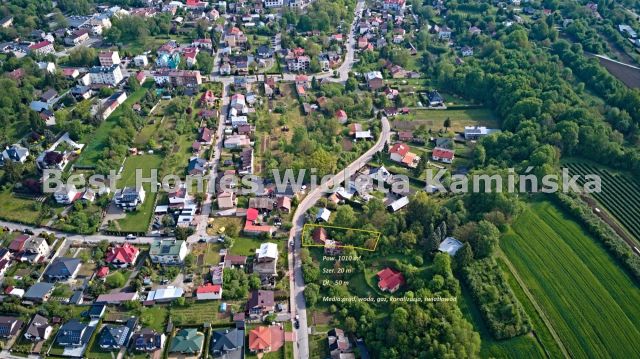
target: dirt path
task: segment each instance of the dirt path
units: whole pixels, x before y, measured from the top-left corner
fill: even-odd
[[[534,297],[527,287],[526,285],[519,275],[515,268],[504,253],[500,250],[498,254],[500,258],[504,260],[505,263],[524,292],[538,313],[553,337],[556,343],[557,343],[565,358],[571,358],[571,357],[562,342],[545,313],[536,301]]]

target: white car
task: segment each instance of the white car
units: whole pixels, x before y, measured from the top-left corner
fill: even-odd
[[[136,236],[132,234],[128,234],[125,238],[125,239],[130,240],[135,240],[136,238]]]

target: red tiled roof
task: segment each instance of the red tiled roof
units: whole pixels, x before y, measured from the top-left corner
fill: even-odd
[[[314,230],[312,235],[314,242],[318,243],[319,244],[324,244],[327,238],[327,233],[325,229],[321,227],[319,227]]]
[[[347,113],[343,110],[341,109],[337,111],[336,112],[336,117],[341,118],[345,118],[347,117]]]
[[[106,256],[105,260],[108,264],[116,261],[123,263],[131,264],[136,258],[139,252],[137,248],[125,242],[123,245],[110,248]]]
[[[102,278],[108,275],[109,273],[109,267],[105,266],[102,266],[96,273],[96,274],[98,278]]]
[[[402,156],[404,156],[409,152],[410,148],[410,147],[403,143],[396,143],[389,149],[389,153],[396,153]]]
[[[451,150],[442,148],[435,147],[431,156],[441,158],[452,159],[454,156],[455,151]]]
[[[197,295],[198,294],[213,293],[219,293],[221,289],[221,285],[208,283],[207,284],[199,286],[196,290]]]
[[[45,40],[40,42],[29,46],[29,49],[34,50],[35,50],[51,45],[51,42]]]
[[[385,268],[377,273],[379,280],[378,286],[383,290],[387,290],[391,291],[395,290],[398,286],[403,285],[405,282],[404,276],[399,272],[394,271],[390,268]]]
[[[253,222],[253,221],[257,220],[258,216],[258,210],[254,208],[249,208],[248,210],[247,208],[246,220],[249,221]]]
[[[25,243],[29,238],[29,236],[25,235],[21,235],[17,237],[10,243],[9,248],[9,250],[19,252],[23,250]]]

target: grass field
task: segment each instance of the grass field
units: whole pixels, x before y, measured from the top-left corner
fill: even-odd
[[[591,238],[574,222],[548,202],[538,202],[531,205],[514,223],[512,231],[504,236],[501,241],[502,248],[551,322],[572,357],[580,358],[639,357],[640,353],[640,311],[636,308],[640,298],[640,290],[637,285],[613,260],[602,247]]]
[[[88,166],[93,166],[99,160],[111,130],[116,126],[118,117],[121,112],[121,108],[130,107],[141,99],[150,87],[153,81],[147,81],[144,85],[134,92],[128,95],[128,97],[122,105],[117,109],[104,121],[100,125],[94,132],[86,135],[80,142],[87,144],[76,163],[77,165]]]
[[[577,183],[584,184],[584,175],[593,174],[600,176],[602,183],[602,189],[600,193],[592,193],[592,196],[604,206],[636,239],[640,241],[640,206],[637,204],[640,203],[640,184],[633,178],[622,173],[611,171],[601,166],[596,165],[583,161],[572,161],[567,163],[571,175],[576,174],[581,175],[581,180]]]
[[[28,199],[16,197],[11,190],[6,190],[4,191],[0,191],[0,203],[3,203],[0,207],[0,218],[10,221],[14,221],[31,224],[37,224],[40,215],[40,211],[36,209],[37,202]]]
[[[456,131],[463,131],[465,126],[472,126],[476,125],[494,128],[498,128],[498,119],[494,113],[488,109],[482,108],[477,109],[464,109],[442,110],[432,110],[424,109],[412,110],[408,115],[400,115],[395,118],[393,122],[394,127],[411,127],[416,128],[421,125],[423,125],[434,130],[438,130],[444,128],[444,122],[448,117],[451,121],[451,130]],[[403,124],[406,120],[408,123]]]
[[[128,232],[146,232],[153,214],[155,199],[157,193],[152,193],[150,184],[146,183],[142,185],[146,192],[145,201],[136,211],[127,214],[125,218],[113,221],[110,229]],[[149,178],[151,170],[160,168],[163,158],[158,155],[142,155],[129,157],[125,162],[121,177],[118,183],[118,188],[122,188],[126,186],[135,186],[136,182],[136,169],[141,169],[143,178]]]

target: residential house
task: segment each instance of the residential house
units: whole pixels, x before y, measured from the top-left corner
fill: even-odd
[[[445,253],[448,253],[451,257],[455,256],[459,249],[460,249],[465,245],[454,237],[447,237],[439,244],[438,251]]]
[[[103,327],[99,335],[98,342],[98,346],[103,350],[119,350],[128,346],[128,342],[136,327],[137,323],[137,319],[134,317],[128,319],[124,325],[108,324]]]
[[[378,284],[378,288],[383,291],[386,291],[392,293],[396,292],[401,286],[405,284],[405,280],[403,274],[399,272],[387,267],[377,273],[376,275],[379,281]]]
[[[103,317],[106,312],[107,306],[106,304],[97,302],[93,304],[92,304],[87,312],[87,316],[91,319],[99,319]]]
[[[215,358],[234,359],[242,359],[244,356],[244,343],[245,335],[244,324],[234,326],[234,328],[223,328],[215,330],[212,333],[210,348],[210,352]]]
[[[146,55],[138,55],[134,57],[133,60],[135,66],[138,67],[144,68],[144,67],[148,66],[148,59]]]
[[[448,27],[446,25],[441,27],[440,28],[438,32],[438,38],[441,40],[449,40],[451,37],[453,31]]]
[[[372,72],[367,72],[365,75],[365,79],[369,88],[370,89],[375,91],[383,87],[384,86],[384,82],[382,74],[380,71],[370,71]]]
[[[76,319],[72,319],[61,326],[57,334],[56,341],[57,345],[65,347],[80,347],[86,345],[91,337],[95,328]]]
[[[23,299],[28,301],[40,303],[46,302],[49,298],[54,288],[54,284],[43,282],[39,282],[32,285],[26,292],[23,297]]]
[[[227,136],[224,141],[224,148],[229,149],[235,149],[250,146],[251,142],[250,138],[248,136],[244,135],[230,135],[232,136]]]
[[[44,278],[50,281],[63,281],[75,278],[79,271],[81,266],[81,261],[79,258],[57,257],[51,262],[44,273]]]
[[[238,172],[241,175],[253,174],[253,167],[254,153],[253,148],[248,147],[242,150],[240,157],[240,162]]]
[[[269,225],[265,225],[258,222],[259,213],[257,209],[253,208],[249,208],[247,211],[246,219],[243,231],[245,234],[255,236],[263,234],[267,234],[271,235],[275,232],[275,228]]]
[[[140,188],[128,187],[121,189],[117,190],[114,196],[114,203],[119,207],[125,211],[135,209],[144,202],[146,193],[143,187],[141,185]]]
[[[263,0],[264,6],[265,8],[269,8],[282,7],[284,4],[284,0]]]
[[[205,174],[207,167],[207,161],[204,159],[197,157],[192,157],[189,161],[187,169],[188,174],[192,176],[203,175]]]
[[[196,328],[181,328],[176,334],[171,341],[171,345],[169,349],[169,354],[180,354],[194,356],[199,356],[202,351],[205,335],[197,330]]]
[[[249,199],[248,207],[256,209],[260,212],[269,212],[273,210],[274,208],[274,201],[272,198],[264,197],[254,197]]]
[[[222,192],[217,195],[217,201],[218,209],[221,210],[231,209],[236,207],[237,203],[237,199],[234,192]]]
[[[278,249],[277,244],[268,242],[266,243],[262,243],[259,248],[255,252],[255,260],[253,268],[255,273],[259,274],[262,279],[268,279],[277,276],[277,271]]]
[[[29,107],[36,112],[40,112],[43,110],[50,110],[56,102],[58,98],[58,92],[53,89],[48,89],[40,95],[38,99],[31,102]]]
[[[455,155],[455,151],[450,149],[436,147],[436,148],[433,149],[432,154],[432,160],[437,161],[445,163],[449,163],[449,164],[453,162]]]
[[[200,103],[202,106],[211,107],[215,106],[216,98],[214,94],[211,90],[206,90],[203,94],[200,99]]]
[[[353,352],[353,347],[349,339],[345,334],[343,330],[338,328],[333,328],[327,332],[327,337],[329,349],[329,353],[331,356],[331,358],[340,358],[340,354],[351,353]]]
[[[209,283],[198,286],[196,290],[196,296],[197,300],[214,300],[222,298],[222,286],[219,284],[214,284]]]
[[[127,243],[117,245],[110,247],[108,251],[105,256],[105,262],[115,267],[123,268],[128,266],[132,266],[135,264],[139,254],[139,250],[134,246]]]
[[[278,196],[276,199],[276,208],[280,211],[284,213],[289,213],[291,210],[291,198],[287,196]]]
[[[66,45],[71,46],[75,46],[82,43],[87,40],[89,39],[89,31],[85,29],[78,29],[70,34],[70,35],[66,37],[64,41]]]
[[[398,139],[399,141],[408,142],[413,141],[414,137],[413,132],[411,131],[399,131],[398,134]]]
[[[483,126],[465,126],[464,131],[464,136],[465,140],[477,140],[481,138],[497,131],[497,130],[493,129],[489,129]]]
[[[444,107],[444,100],[443,98],[437,91],[433,90],[434,91],[429,91],[427,95],[430,107]]]
[[[203,144],[210,144],[212,140],[212,132],[209,128],[205,127],[201,127],[198,131],[198,141]]]
[[[18,334],[22,327],[24,323],[18,317],[10,316],[0,316],[0,338],[11,338]]]
[[[244,256],[225,254],[224,258],[224,262],[225,268],[243,268],[246,264],[247,258],[248,257]]]
[[[67,185],[62,188],[54,193],[54,198],[58,204],[68,205],[76,201],[83,194],[79,191],[72,185]]]
[[[347,114],[344,110],[340,109],[336,111],[336,118],[337,118],[339,122],[343,124],[347,122],[348,118]]]
[[[43,56],[52,53],[56,52],[55,51],[53,43],[47,40],[44,40],[37,43],[33,44],[28,47],[28,50],[33,53],[37,56]]]
[[[247,313],[251,318],[256,319],[260,319],[264,316],[272,313],[275,311],[275,307],[274,292],[269,290],[255,290],[251,292],[247,305],[246,309]]]
[[[29,155],[29,150],[19,144],[14,144],[10,147],[6,147],[4,151],[2,151],[2,156],[0,156],[0,166],[4,165],[5,161],[9,161],[17,163],[25,163]]]
[[[324,208],[319,208],[316,215],[316,222],[328,222],[330,218],[331,212],[329,209],[322,207]]]
[[[462,46],[461,53],[463,57],[466,57],[473,56],[474,52],[473,48],[468,46],[464,46],[463,48]]]
[[[37,262],[42,259],[47,257],[49,255],[50,249],[48,244],[45,238],[33,236],[28,239],[25,243],[22,255],[20,260],[26,260],[32,262]]]
[[[10,243],[8,247],[9,251],[16,253],[21,253],[24,249],[26,242],[29,240],[30,236],[23,234],[21,234],[14,238]]]
[[[278,351],[284,343],[284,330],[278,325],[272,325],[270,326],[260,326],[251,330],[249,333],[249,340],[248,344],[249,350],[253,353],[265,353]]]
[[[149,255],[153,263],[166,264],[182,264],[188,252],[186,241],[171,239],[157,239],[151,245]]]
[[[123,91],[119,91],[110,96],[104,103],[102,106],[102,113],[99,114],[100,118],[106,120],[127,98],[127,94]]]
[[[170,86],[177,87],[181,86],[188,87],[197,87],[202,84],[202,77],[199,70],[178,70],[164,69],[160,69],[153,73],[154,80],[158,86]]]
[[[24,337],[26,340],[35,342],[47,340],[50,336],[54,328],[49,324],[49,320],[45,317],[39,314],[35,314],[32,319],[29,325],[24,333]]]
[[[164,333],[159,333],[152,329],[148,328],[144,328],[133,335],[131,339],[133,349],[138,352],[154,352],[163,348],[166,340],[166,337]]]

